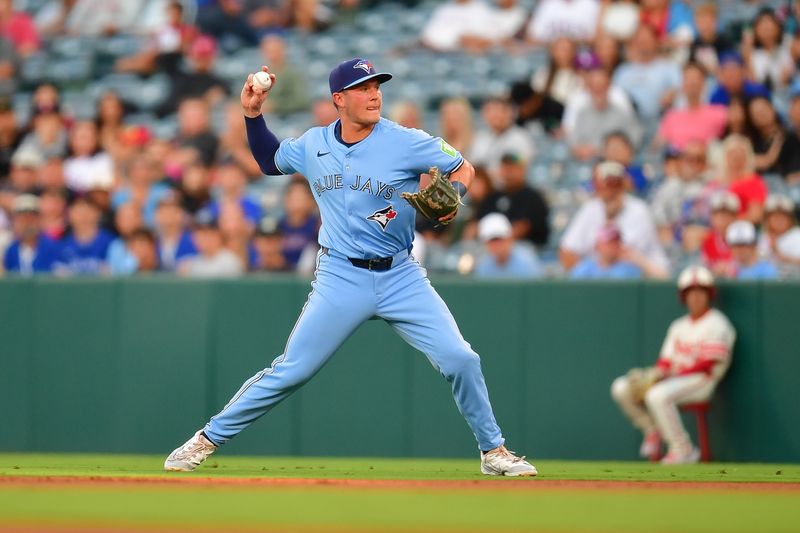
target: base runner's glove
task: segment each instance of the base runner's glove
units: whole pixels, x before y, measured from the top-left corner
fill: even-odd
[[[662,370],[656,367],[649,367],[645,368],[633,368],[627,374],[629,388],[632,399],[638,403],[643,403],[647,392],[651,387],[659,381],[664,378],[664,374]]]
[[[431,167],[429,171],[431,182],[427,187],[415,193],[404,192],[401,196],[417,211],[425,217],[433,221],[448,224],[452,219],[440,222],[440,218],[455,214],[458,210],[460,203],[460,195],[449,179],[449,174],[442,174],[437,167]]]

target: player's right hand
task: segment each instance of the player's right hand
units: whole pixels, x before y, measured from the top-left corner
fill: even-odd
[[[244,84],[241,93],[241,102],[245,116],[253,118],[261,114],[262,106],[267,97],[269,91],[263,91],[259,88],[253,85],[253,74],[251,73]],[[261,70],[268,73],[272,81],[272,88],[276,82],[276,78],[275,74],[269,72],[269,68],[263,65]]]

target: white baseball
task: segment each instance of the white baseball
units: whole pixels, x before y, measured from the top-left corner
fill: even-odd
[[[254,74],[253,79],[253,85],[263,91],[269,90],[272,84],[272,81],[270,76],[267,72],[261,71]]]

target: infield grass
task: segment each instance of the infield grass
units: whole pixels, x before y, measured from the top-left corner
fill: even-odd
[[[239,457],[215,456],[194,473],[166,473],[161,470],[162,456],[0,454],[0,531],[98,531],[256,531],[297,532],[449,531],[634,532],[794,532],[800,529],[800,465],[718,464],[665,467],[645,463],[536,461],[541,475],[535,479],[488,478],[477,473],[477,460],[441,460]],[[304,478],[348,480],[397,480],[374,485],[270,484],[252,482],[254,478]],[[91,482],[95,476],[136,479],[140,477],[210,481],[206,483],[133,483]],[[18,476],[80,476],[84,481],[19,484],[9,480]],[[619,486],[582,484],[570,486],[576,480],[619,481]],[[241,484],[219,482],[241,477]],[[679,482],[655,486],[646,482]],[[454,480],[451,484],[436,486],[442,480]],[[719,482],[742,483],[722,487]]]

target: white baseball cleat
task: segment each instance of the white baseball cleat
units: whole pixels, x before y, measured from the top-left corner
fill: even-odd
[[[697,448],[693,447],[687,452],[671,451],[661,460],[661,464],[669,465],[688,464],[694,464],[699,462],[701,453]]]
[[[525,460],[525,456],[516,456],[502,445],[494,449],[481,454],[481,472],[486,475],[521,476],[527,476],[532,477],[538,474],[536,468]]]
[[[189,440],[170,454],[164,464],[164,469],[168,471],[192,471],[210,456],[218,448],[212,443],[202,434],[202,430],[198,430]]]
[[[639,452],[640,457],[646,459],[657,460],[661,449],[661,438],[658,431],[648,431],[645,435],[641,444]]]

